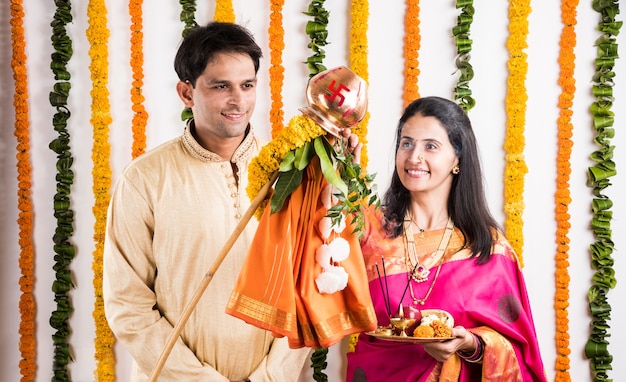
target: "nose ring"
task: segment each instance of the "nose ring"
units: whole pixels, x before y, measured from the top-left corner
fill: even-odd
[[[422,154],[419,154],[417,158],[419,162],[423,162],[424,160],[424,158]]]

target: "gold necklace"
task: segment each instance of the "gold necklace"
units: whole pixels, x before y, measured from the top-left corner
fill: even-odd
[[[443,255],[449,243],[455,225],[449,216],[445,231],[438,248],[430,263],[438,263],[438,268],[434,278],[428,290],[422,299],[415,298],[411,281],[422,282],[427,281],[430,273],[430,268],[425,265],[420,265],[414,240],[410,222],[410,218],[405,220],[404,234],[405,236],[405,246],[407,254],[407,267],[411,264],[412,268],[408,274],[408,281],[412,298],[415,305],[419,304],[423,305],[431,293],[438,278],[443,260]],[[416,265],[413,265],[410,258],[411,254],[416,258]]]
[[[441,259],[449,242],[454,226],[453,220],[449,217],[445,230],[437,250],[426,264],[420,264],[419,259],[415,245],[414,236],[412,231],[411,220],[407,212],[404,222],[404,235],[407,271],[416,282],[422,282],[427,281],[430,273],[430,268]],[[412,258],[416,259],[414,264]]]

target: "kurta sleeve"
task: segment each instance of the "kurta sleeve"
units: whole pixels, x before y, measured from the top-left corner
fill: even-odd
[[[109,208],[104,250],[103,289],[105,313],[110,327],[117,338],[133,358],[142,374],[149,376],[157,362],[172,332],[174,323],[166,320],[159,312],[154,287],[157,271],[152,250],[152,240],[154,225],[152,206],[146,198],[146,190],[139,189],[145,186],[126,173],[116,187]],[[159,381],[229,381],[209,365],[202,363],[180,338],[173,348],[159,376]]]

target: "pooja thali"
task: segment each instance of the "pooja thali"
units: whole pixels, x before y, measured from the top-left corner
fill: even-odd
[[[451,330],[454,326],[454,320],[448,312],[438,309],[428,309],[420,311],[421,315],[419,318],[403,317],[394,317],[390,318],[390,325],[377,328],[378,329],[365,333],[368,335],[382,340],[395,342],[414,343],[418,343],[441,342],[455,338],[451,334]],[[414,331],[418,326],[434,326],[436,329],[428,328],[425,330],[419,330],[418,333],[434,333],[436,330],[439,334],[434,336],[414,335]]]

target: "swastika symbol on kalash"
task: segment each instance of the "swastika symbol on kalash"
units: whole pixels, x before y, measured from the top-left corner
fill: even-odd
[[[328,87],[328,90],[330,90],[331,94],[329,94],[325,95],[325,98],[332,102],[333,101],[338,97],[340,98],[337,105],[340,107],[343,103],[345,99],[344,95],[340,93],[344,90],[345,90],[350,93],[350,89],[343,84],[341,83],[340,82],[339,86],[335,89],[336,80],[332,80]]]
[[[339,96],[339,100],[336,107],[341,107],[345,100],[345,96],[340,92],[345,91],[349,92],[352,91],[341,82],[337,88],[335,88],[336,80],[332,80],[327,89],[332,93],[327,95],[326,93],[325,98],[332,102]],[[351,107],[346,109],[342,115],[344,118],[352,112],[354,108]]]

